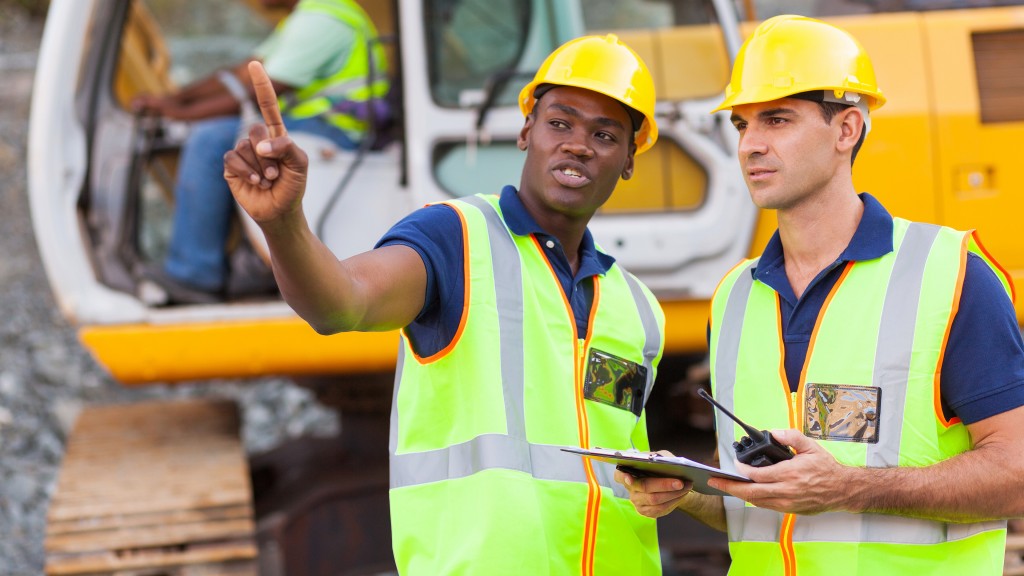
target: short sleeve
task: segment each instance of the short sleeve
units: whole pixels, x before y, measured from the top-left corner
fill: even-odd
[[[463,235],[461,221],[454,209],[446,205],[438,204],[419,209],[404,218],[392,227],[378,242],[376,246],[403,245],[414,249],[423,260],[427,275],[427,284],[423,308],[414,322],[405,329],[414,350],[420,356],[430,356],[444,349],[454,338],[461,320],[464,298],[464,271]]]
[[[974,423],[1024,405],[1024,346],[1013,305],[996,275],[980,257],[969,254],[959,308],[952,324],[941,371],[940,385],[944,409],[947,417],[958,416],[964,424]]]
[[[256,56],[262,59],[268,74],[275,81],[286,84],[295,89],[300,89],[316,80],[329,77],[345,66],[355,40],[355,33],[347,23],[324,13],[307,11],[297,8],[267,40],[256,49]]]

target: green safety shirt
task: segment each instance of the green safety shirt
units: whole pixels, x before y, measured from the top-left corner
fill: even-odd
[[[968,429],[957,419],[946,421],[940,403],[939,379],[946,338],[958,305],[968,250],[986,260],[1010,292],[1009,279],[980,247],[974,234],[896,218],[894,224],[893,251],[878,259],[850,262],[823,305],[814,327],[797,391],[792,393],[786,374],[778,293],[752,276],[756,260],[742,262],[723,279],[711,302],[711,361],[713,394],[726,408],[763,429],[794,428],[815,439],[843,465],[867,467],[926,467],[972,449]],[[724,498],[732,560],[730,575],[770,574],[775,575],[1001,575],[1006,535],[1006,522],[947,523],[886,514],[833,512],[807,516],[780,513],[756,507],[732,496]],[[732,443],[745,434],[728,416],[717,416],[719,454],[734,455]],[[723,456],[723,469],[735,471],[734,459]]]
[[[504,223],[497,195],[469,197],[445,203],[457,212],[463,230],[465,294],[459,329],[448,347],[428,357],[419,357],[403,334],[391,420],[390,445],[390,498],[394,556],[402,575],[661,575],[655,520],[637,514],[624,488],[613,480],[614,467],[562,451],[562,446],[649,450],[642,401],[650,392],[663,348],[664,317],[659,305],[647,288],[617,265],[593,279],[594,293],[587,335],[579,336],[570,304],[549,261],[533,235],[516,235]]]
[[[354,142],[360,141],[368,128],[367,113],[356,113],[359,107],[350,105],[382,98],[388,93],[389,85],[386,58],[374,24],[359,4],[352,0],[301,0],[290,15],[280,23],[273,33],[256,51],[256,55],[264,59],[268,74],[274,79],[297,87],[295,91],[280,97],[282,113],[296,119],[323,116],[328,122],[342,130]]]

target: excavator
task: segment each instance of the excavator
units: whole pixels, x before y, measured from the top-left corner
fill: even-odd
[[[142,272],[166,254],[178,154],[189,125],[136,113],[129,103],[139,93],[160,94],[245,58],[283,15],[252,0],[51,0],[39,58],[30,120],[29,195],[37,243],[57,304],[97,363],[124,387],[283,374],[341,412],[342,433],[332,440],[305,439],[265,454],[247,456],[238,439],[238,409],[226,402],[169,402],[86,408],[73,429],[49,513],[46,574],[393,574],[387,511],[387,423],[399,337],[396,332],[318,335],[282,301],[268,273],[266,248],[256,225],[241,211],[229,245],[231,268],[227,294],[217,303],[174,305]],[[1016,216],[1024,212],[1024,174],[1019,161],[1019,143],[1024,140],[1024,1],[926,0],[359,0],[381,34],[371,40],[388,54],[386,114],[370,117],[371,133],[355,151],[343,151],[316,135],[292,134],[310,156],[309,184],[303,207],[316,233],[340,259],[367,250],[398,218],[427,203],[517,185],[523,159],[515,140],[522,122],[515,95],[552,48],[587,33],[615,33],[643,57],[655,77],[660,138],[591,223],[596,240],[655,291],[666,314],[665,353],[648,410],[652,445],[709,462],[713,455],[712,415],[695,393],[705,385],[707,305],[718,280],[739,260],[758,255],[776,227],[775,216],[752,205],[736,161],[737,136],[726,113],[710,113],[721,99],[738,46],[761,20],[785,12],[822,18],[853,32],[871,55],[888,102],[873,115],[872,131],[853,172],[856,186],[877,196],[894,215],[979,231],[987,249],[1007,269],[1017,287],[1024,287],[1024,245],[1016,235]],[[728,561],[724,536],[671,516],[659,525],[666,574],[723,574]],[[1021,535],[1010,534],[1005,574],[1024,574]],[[1017,299],[1017,320],[1024,320],[1024,301]]]

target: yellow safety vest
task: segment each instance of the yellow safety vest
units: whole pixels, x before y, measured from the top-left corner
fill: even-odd
[[[1009,291],[1009,280],[979,247],[973,234],[894,218],[894,251],[880,258],[848,264],[819,313],[797,392],[792,394],[786,377],[778,294],[751,276],[756,260],[740,264],[724,278],[712,300],[711,368],[714,395],[721,403],[747,421],[768,429],[795,428],[814,438],[844,465],[868,467],[929,466],[971,449],[967,428],[957,419],[945,421],[939,400],[939,373],[949,327],[955,314],[969,251],[979,254],[993,267]],[[732,561],[730,575],[770,574],[775,575],[998,575],[1002,573],[1006,533],[1006,522],[948,523],[882,514],[825,513],[811,516],[776,513],[728,496],[725,501]],[[732,442],[744,434],[728,417],[717,417],[720,455],[733,455]],[[863,416],[854,427],[828,409],[845,404],[846,415]],[[733,459],[723,456],[723,469],[735,470]]]
[[[649,450],[645,416],[639,407],[636,413],[583,397],[588,358],[597,349],[646,369],[645,387],[649,395],[663,347],[664,315],[650,291],[615,264],[604,276],[594,278],[594,297],[587,336],[578,337],[572,310],[557,277],[534,235],[517,236],[504,224],[497,196],[475,196],[448,202],[461,219],[465,252],[465,304],[457,335],[447,348],[429,357],[418,357],[403,336],[390,431],[391,513],[394,557],[402,575],[549,575],[606,574],[661,575],[655,520],[637,514],[622,486],[613,481],[614,468],[562,451],[562,446]]]
[[[295,9],[323,13],[347,23],[355,33],[351,53],[345,66],[329,77],[314,81],[291,94],[281,98],[282,112],[299,119],[323,115],[328,122],[346,132],[353,141],[359,141],[367,130],[367,119],[333,109],[339,101],[365,102],[386,96],[389,88],[387,64],[382,44],[374,41],[379,37],[376,28],[361,6],[352,0],[301,0]],[[373,61],[373,77],[371,82],[371,53]]]

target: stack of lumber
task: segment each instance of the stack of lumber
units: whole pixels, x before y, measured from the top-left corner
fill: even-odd
[[[45,550],[47,575],[99,575],[140,576],[153,574],[185,576],[257,574],[257,562],[251,488],[246,457],[239,436],[239,415],[233,402],[217,400],[191,400],[178,402],[160,402],[87,408],[81,413],[70,436],[57,487],[50,504]]]

